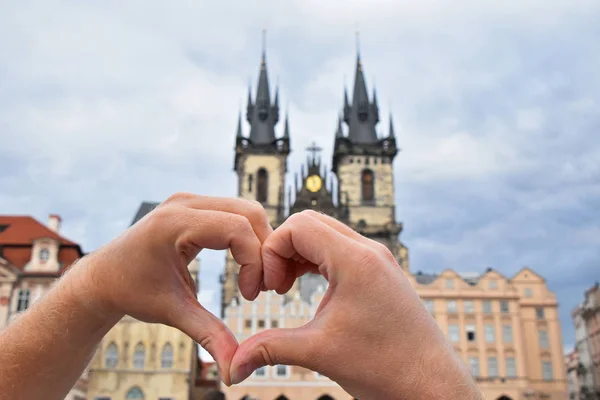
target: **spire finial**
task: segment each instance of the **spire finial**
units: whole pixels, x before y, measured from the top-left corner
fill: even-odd
[[[262,32],[262,66],[265,66],[266,62],[266,29],[263,29]]]
[[[243,137],[242,132],[241,122],[242,114],[242,113],[240,109],[238,116],[238,121],[237,128],[236,137],[240,138]]]
[[[395,134],[393,122],[392,114],[390,111],[389,120],[389,132],[388,137],[391,138],[395,138]]]

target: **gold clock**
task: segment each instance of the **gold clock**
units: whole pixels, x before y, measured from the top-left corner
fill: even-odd
[[[320,190],[322,186],[322,179],[317,175],[312,175],[307,178],[306,182],[306,186],[308,190],[314,193]]]

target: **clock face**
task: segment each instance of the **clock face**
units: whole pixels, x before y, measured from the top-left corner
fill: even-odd
[[[320,190],[322,186],[322,181],[319,175],[312,175],[307,178],[306,182],[306,186],[308,190],[312,192],[316,192]]]

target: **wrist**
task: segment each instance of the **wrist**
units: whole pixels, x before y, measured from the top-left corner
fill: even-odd
[[[124,315],[115,308],[106,297],[106,285],[103,284],[103,280],[101,275],[97,274],[98,266],[98,262],[93,253],[75,263],[59,283],[66,286],[65,290],[74,302],[84,309],[89,316],[93,318],[100,324],[106,323],[114,325],[117,321],[121,319]]]

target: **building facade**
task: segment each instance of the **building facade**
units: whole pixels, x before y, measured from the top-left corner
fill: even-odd
[[[187,400],[192,398],[197,371],[199,371],[198,348],[191,338],[174,328],[160,324],[151,324],[139,321],[129,316],[126,316],[109,331],[100,344],[89,368],[89,387],[88,392],[90,400]],[[153,209],[158,203],[142,203],[133,221],[132,225]],[[199,270],[199,260],[194,260],[187,266],[196,283]]]
[[[576,349],[569,353],[565,357],[565,364],[566,368],[567,376],[569,399],[572,400],[576,400],[580,399],[579,392],[580,387],[578,375],[579,375],[578,366],[579,368],[579,359],[578,354]]]
[[[572,311],[572,316],[575,327],[575,350],[578,355],[577,374],[579,389],[578,388],[580,399],[600,399],[600,289],[597,282],[594,286],[586,291],[584,297],[584,301]]]
[[[67,239],[60,234],[61,217],[57,215],[50,215],[48,225],[44,225],[33,218],[28,216],[0,216],[0,330],[7,326],[43,296],[57,279],[72,265],[84,255],[79,244]],[[82,375],[68,395],[64,400],[86,400],[88,382],[86,370]]]
[[[317,145],[310,146],[307,160],[286,193],[287,157],[291,148],[291,133],[287,115],[280,136],[275,130],[280,115],[277,90],[272,99],[268,81],[266,57],[263,51],[255,98],[249,91],[246,119],[250,127],[248,135],[244,134],[240,115],[236,136],[234,169],[238,177],[238,197],[260,201],[266,209],[272,226],[276,228],[291,214],[308,209],[316,210],[338,219],[365,236],[385,244],[408,276],[425,305],[471,370],[487,399],[564,399],[568,394],[556,297],[547,287],[543,278],[527,267],[510,278],[492,269],[476,274],[460,274],[450,269],[435,275],[410,272],[408,248],[398,239],[403,227],[396,217],[393,162],[398,151],[392,119],[385,135],[376,131],[380,119],[376,93],[369,97],[360,56],[356,60],[354,87],[351,100],[346,92],[336,131],[331,137],[334,142],[331,174],[324,169]],[[288,294],[261,293],[253,303],[240,297],[237,287],[239,268],[229,253],[222,278],[222,318],[240,341],[263,329],[301,326],[311,319],[327,286],[325,278],[315,275],[302,276]],[[340,387],[325,377],[299,367],[278,365],[261,368],[241,384],[222,389],[229,400],[351,399]]]

